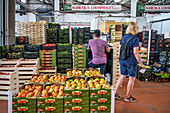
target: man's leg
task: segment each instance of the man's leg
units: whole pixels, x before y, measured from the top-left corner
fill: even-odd
[[[129,97],[130,97],[134,86],[135,78],[136,77],[129,77],[129,79],[127,87],[127,92],[126,96]]]
[[[124,81],[126,77],[125,75],[121,75],[121,76],[117,82],[115,92],[115,94],[117,94],[120,87]]]
[[[106,68],[106,64],[101,64],[99,65],[100,71],[100,72],[103,76]]]

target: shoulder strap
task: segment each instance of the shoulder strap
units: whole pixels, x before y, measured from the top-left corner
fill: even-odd
[[[133,36],[126,41],[128,42],[136,36]]]

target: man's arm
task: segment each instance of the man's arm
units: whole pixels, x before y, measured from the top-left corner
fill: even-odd
[[[145,66],[142,62],[139,52],[139,46],[133,48],[134,54],[134,55],[141,66],[143,68],[145,68]]]

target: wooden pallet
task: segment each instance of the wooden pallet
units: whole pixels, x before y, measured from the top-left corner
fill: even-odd
[[[47,70],[43,70],[41,67],[39,70],[39,74],[44,74],[52,75],[57,74],[57,67],[56,67],[52,70],[48,70],[48,67]],[[50,73],[51,74],[49,74],[49,73]]]
[[[19,63],[19,60],[12,60],[2,59],[1,61],[0,59],[0,64],[9,65],[15,65]]]
[[[0,72],[0,100],[8,100],[8,90],[11,90],[12,91],[12,95],[14,95],[18,93],[19,91],[19,81],[18,83],[19,79],[18,76],[18,72],[14,71],[16,72]],[[3,74],[7,73],[6,74],[6,75]]]
[[[25,59],[21,58],[19,61],[20,64],[39,64],[39,58],[35,59]]]
[[[9,72],[7,71],[12,72],[17,71],[17,69],[16,65],[1,65],[0,63],[0,71],[4,71]]]

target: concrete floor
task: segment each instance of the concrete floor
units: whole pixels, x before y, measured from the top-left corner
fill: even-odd
[[[127,78],[123,84],[123,86],[120,90],[119,93],[122,98],[120,99],[122,100],[116,100],[115,105],[115,109],[116,113],[170,113],[170,82],[166,83],[156,83],[152,81],[147,82],[143,81],[140,81],[136,79],[134,89],[132,93],[132,97],[133,96],[138,100],[134,103],[124,102],[124,100],[123,100],[126,94],[126,88],[128,80]]]
[[[119,92],[122,99],[120,100],[116,100],[115,111],[117,113],[170,113],[170,82],[166,83],[156,83],[152,81],[146,82],[141,81],[137,80],[135,82],[135,86],[132,95],[138,100],[134,103],[127,103],[123,101],[124,98],[126,94],[126,87],[128,80],[127,78]],[[8,108],[8,103],[9,102],[0,100],[0,113],[9,113],[7,112]]]

